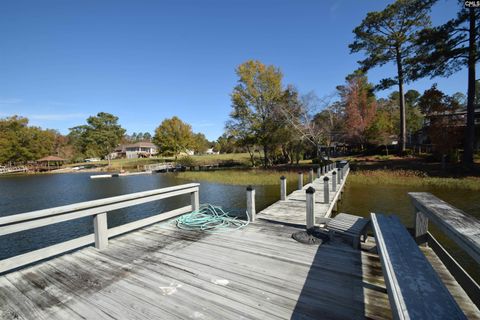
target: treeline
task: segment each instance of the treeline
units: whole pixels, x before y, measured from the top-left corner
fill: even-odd
[[[244,151],[250,153],[252,165],[256,165],[257,154],[263,156],[262,165],[267,166],[279,163],[297,162],[305,156],[312,158],[319,158],[322,147],[327,155],[333,145],[348,146],[362,151],[367,147],[384,146],[387,154],[389,145],[397,141],[401,131],[399,106],[400,94],[396,90],[386,98],[376,98],[374,85],[369,82],[366,75],[358,71],[346,77],[345,83],[338,86],[334,96],[320,99],[313,93],[302,95],[291,85],[284,85],[282,72],[274,66],[267,66],[258,61],[249,61],[237,67],[238,83],[232,94],[232,111],[224,134],[218,140],[218,149],[222,152],[233,152]],[[419,139],[418,135],[424,131],[431,142],[436,144],[442,152],[458,146],[458,130],[448,131],[449,123],[442,121],[432,121],[426,125],[425,115],[440,114],[458,111],[465,107],[466,96],[460,92],[448,97],[434,85],[422,94],[415,90],[406,91],[405,99],[407,131],[409,139]],[[455,119],[446,118],[447,122],[456,121]],[[437,133],[443,128],[442,135]]]
[[[27,118],[16,116],[0,119],[0,165],[24,164],[49,155],[56,155],[72,162],[81,162],[88,158],[94,158],[109,159],[109,155],[120,145],[124,144],[128,145],[138,142],[153,142],[158,146],[161,155],[177,157],[180,153],[190,150],[197,154],[205,153],[209,148],[215,147],[215,142],[209,142],[203,133],[194,133],[190,125],[183,122],[177,117],[166,119],[156,128],[154,136],[147,132],[132,133],[131,135],[126,134],[126,130],[118,123],[118,117],[109,113],[101,112],[95,116],[87,117],[86,123],[69,129],[69,134],[63,135],[56,130],[44,129],[34,126],[29,126]]]
[[[0,119],[0,164],[9,164],[26,163],[51,154],[55,154],[66,157],[72,154],[72,148],[68,144],[68,138],[60,134],[58,131],[49,129],[45,130],[39,127],[28,125],[28,119],[23,117],[15,116],[2,119]]]
[[[480,11],[473,8],[465,8],[463,2],[459,1],[459,11],[443,25],[432,26],[429,14],[437,0],[397,0],[381,11],[368,13],[360,25],[353,30],[356,39],[349,46],[351,53],[364,53],[364,59],[359,62],[359,69],[346,78],[346,83],[337,88],[338,101],[332,104],[327,101],[316,98],[314,94],[301,96],[293,86],[282,84],[282,73],[274,66],[267,66],[258,61],[249,61],[237,67],[238,85],[233,89],[231,120],[227,123],[225,135],[219,140],[222,150],[231,150],[239,147],[249,152],[254,164],[254,151],[263,150],[263,165],[267,166],[273,163],[292,161],[306,151],[318,156],[321,145],[329,146],[334,142],[344,141],[363,147],[367,142],[386,146],[393,139],[398,140],[398,152],[405,155],[408,138],[422,126],[422,117],[445,112],[453,116],[459,105],[466,104],[466,128],[458,130],[461,125],[455,117],[436,117],[435,121],[428,121],[430,141],[439,145],[440,152],[448,152],[458,145],[458,140],[463,138],[463,162],[472,165],[475,142],[475,100],[476,94],[475,65],[479,60],[477,45],[480,38]],[[460,92],[449,98],[434,86],[420,97],[418,92],[411,90],[405,93],[404,85],[424,77],[448,76],[464,68],[468,68],[467,95],[465,100]],[[368,83],[366,75],[370,69],[383,66],[388,63],[396,64],[397,73],[373,85]],[[387,99],[376,99],[374,92],[397,86],[399,90]],[[439,137],[433,133],[436,127],[447,126]],[[444,123],[451,121],[458,123]]]

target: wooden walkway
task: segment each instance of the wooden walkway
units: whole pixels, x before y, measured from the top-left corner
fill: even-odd
[[[375,243],[371,237],[362,246],[362,250],[353,249],[350,244],[338,237],[320,246],[301,244],[292,239],[291,234],[304,229],[305,219],[302,226],[292,226],[292,221],[301,222],[299,210],[291,210],[299,218],[283,221],[276,215],[274,223],[261,218],[242,229],[214,234],[197,231],[180,230],[169,219],[132,232],[114,237],[119,231],[110,228],[112,236],[101,250],[93,247],[88,247],[0,276],[0,319],[96,319],[336,319],[392,319],[391,312],[380,260],[374,249]],[[421,248],[435,269],[469,319],[480,319],[480,312],[432,250],[428,248]],[[293,194],[284,203],[302,203],[301,191]],[[192,194],[192,207],[197,207],[198,196],[195,189]]]
[[[299,244],[290,237],[296,228],[259,221],[242,230],[221,234],[211,234],[179,230],[168,221],[111,240],[110,245],[101,251],[91,247],[0,277],[0,319],[257,319],[390,319],[391,315],[379,258],[376,254],[353,249],[339,240],[319,247]],[[463,291],[430,249],[424,249],[450,290],[471,319],[480,319],[477,312]]]
[[[336,192],[332,192],[333,179],[332,176],[333,171],[332,170],[316,179],[311,183],[306,184],[302,190],[296,190],[286,197],[286,200],[280,200],[258,213],[257,218],[282,223],[288,223],[298,225],[306,225],[306,189],[312,187],[316,190],[315,195],[315,219],[317,224],[325,221],[325,218],[330,218],[334,209],[336,208],[337,201],[341,198],[341,194],[349,173],[348,169],[343,175],[343,179],[340,184],[336,183]],[[329,179],[329,201],[327,204],[324,200],[324,181],[323,179],[326,175]]]
[[[14,272],[0,278],[0,318],[5,319],[194,319],[359,319],[366,317],[381,319],[391,318],[379,260],[376,255],[361,252],[341,244],[319,246],[307,246],[298,243],[289,237],[296,229],[263,222],[255,223],[244,229],[223,234],[210,234],[178,230],[169,222],[159,224],[113,239],[106,249],[99,251],[92,247],[81,250],[20,271]]]

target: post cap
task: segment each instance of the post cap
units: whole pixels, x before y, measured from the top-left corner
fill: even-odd
[[[248,191],[253,191],[254,189],[255,188],[251,185],[248,185],[246,189]]]
[[[324,181],[329,181],[329,179],[326,175],[323,180]]]
[[[317,191],[312,187],[310,185],[310,187],[306,189],[306,193],[311,194],[315,193]]]
[[[285,180],[286,178],[286,177],[282,175],[280,178],[281,180]]]
[[[333,170],[332,175],[336,175],[336,171],[334,171]]]

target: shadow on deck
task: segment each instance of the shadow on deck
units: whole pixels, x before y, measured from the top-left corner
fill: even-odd
[[[176,229],[171,223],[165,222],[111,240],[110,246],[101,251],[89,247],[0,277],[0,319],[150,319],[154,318],[169,319],[187,318],[208,319],[351,319],[368,317],[381,319],[390,318],[388,298],[385,292],[379,259],[375,255],[355,250],[339,241],[319,247],[299,244],[289,236],[298,229],[265,222],[255,223],[242,230],[218,234],[208,234]]]
[[[362,251],[352,249],[350,245],[338,240],[320,246],[299,244],[290,237],[297,228],[259,221],[243,229],[226,233],[208,234],[191,231],[179,230],[170,222],[161,223],[112,239],[108,247],[100,251],[91,246],[0,277],[0,319],[177,319],[181,318],[208,319],[384,319],[392,318],[378,255],[366,251],[375,244],[367,242]]]

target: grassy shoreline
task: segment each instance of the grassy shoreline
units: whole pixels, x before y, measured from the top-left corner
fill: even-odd
[[[189,171],[176,173],[176,176],[181,179],[198,182],[198,181],[202,181],[234,185],[279,185],[281,175],[285,176],[288,181],[297,181],[298,177],[298,173],[294,172],[265,170],[261,169],[252,169],[250,170],[230,170],[208,171]],[[307,174],[305,171],[304,176],[304,182],[306,182]]]
[[[416,187],[421,186],[427,186],[443,188],[470,190],[476,191],[480,190],[480,177],[474,177],[453,178],[437,177],[430,177],[425,173],[420,171],[404,170],[362,170],[360,171],[352,171],[347,182],[352,183],[366,185],[395,185]],[[258,169],[254,170],[238,170],[187,172],[178,172],[176,177],[191,181],[203,181],[235,185],[274,185],[279,184],[279,179],[283,174],[287,179],[287,181],[297,181],[299,175],[295,172],[284,172]],[[304,183],[309,175],[304,171]]]
[[[348,180],[353,183],[367,185],[395,185],[416,187],[421,186],[428,186],[432,187],[456,189],[472,190],[476,191],[480,190],[480,177],[464,177],[460,178],[442,177],[431,177],[422,171],[402,170],[363,170],[361,171],[355,171],[350,174]]]

